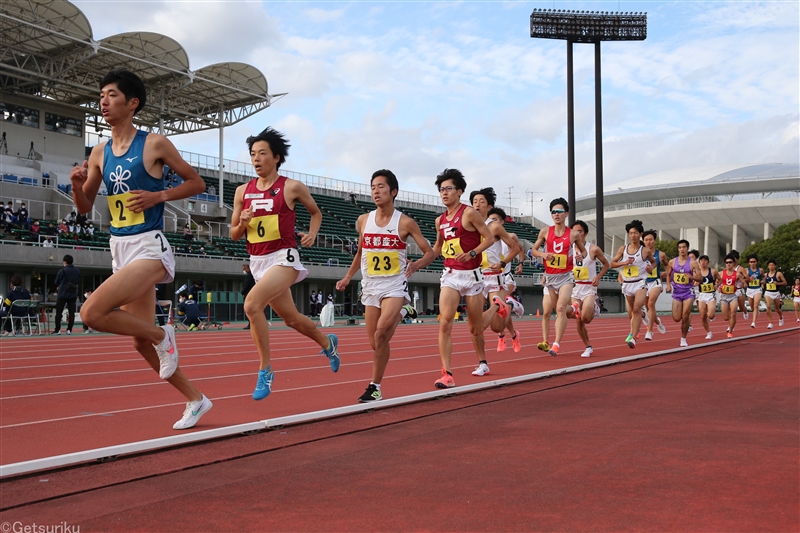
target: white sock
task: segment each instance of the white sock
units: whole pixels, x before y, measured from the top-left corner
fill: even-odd
[[[404,307],[400,309],[401,319],[406,317],[408,313],[407,309],[405,309]]]
[[[375,386],[376,389],[379,390],[381,389],[381,385],[373,382],[369,383],[374,386]]]

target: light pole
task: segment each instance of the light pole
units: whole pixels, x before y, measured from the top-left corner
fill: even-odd
[[[526,190],[526,194],[528,195],[528,201],[531,207],[531,216],[532,220],[531,225],[535,227],[535,220],[534,211],[535,203],[543,201],[543,198],[535,199],[535,196],[545,194],[541,191],[534,191]]]

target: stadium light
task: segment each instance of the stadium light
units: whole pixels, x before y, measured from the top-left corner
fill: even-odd
[[[534,9],[530,17],[530,34],[532,38],[558,39],[567,41],[567,110],[568,132],[568,202],[570,206],[570,225],[574,222],[576,214],[575,191],[574,123],[573,50],[573,43],[594,43],[595,51],[595,102],[596,136],[596,222],[598,245],[605,249],[603,201],[602,136],[601,87],[601,55],[600,42],[605,41],[620,41],[645,40],[647,33],[647,13],[578,11],[547,9]]]

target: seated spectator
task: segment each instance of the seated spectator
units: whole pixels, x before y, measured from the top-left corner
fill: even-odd
[[[16,222],[21,228],[25,230],[29,230],[30,226],[29,213],[24,202],[22,202],[16,214]]]
[[[57,229],[54,224],[50,222],[47,227],[43,229],[43,233],[46,235],[52,236],[56,236],[58,233]]]
[[[179,297],[179,302],[177,308],[177,313],[183,323],[188,327],[189,331],[197,330],[202,318],[202,314],[196,301],[188,298],[186,293],[182,292]]]
[[[38,236],[40,233],[41,227],[40,229],[40,224],[38,220],[35,220],[31,226],[30,230],[31,232],[34,236]]]
[[[198,253],[201,256],[206,256],[207,254],[204,245],[201,245],[199,250]]]
[[[0,308],[0,317],[4,318],[10,315],[12,317],[20,317],[27,316],[27,310],[21,309],[17,309],[11,310],[13,302],[19,300],[31,300],[30,292],[23,286],[22,277],[15,275],[11,277],[10,290],[3,302],[2,310]],[[14,335],[13,331],[20,328],[12,328],[12,322],[15,320],[4,320],[4,330],[2,335]]]
[[[90,238],[93,238],[95,229],[93,225],[93,222],[90,221],[87,226],[85,234]]]
[[[47,236],[43,242],[42,243],[42,247],[47,248],[54,248],[54,244],[50,236]]]
[[[58,227],[58,233],[59,237],[67,237],[69,234],[69,229],[67,224],[66,219],[62,219],[62,220]]]
[[[217,192],[215,186],[214,187],[213,185],[208,188],[207,194],[211,195],[216,196]]]
[[[187,242],[192,241],[193,237],[191,228],[189,224],[186,224],[183,231],[184,237]]]
[[[74,223],[76,220],[76,213],[77,212],[73,211],[67,216],[66,220],[68,224]]]
[[[79,224],[84,225],[87,223],[87,219],[86,214],[80,213],[78,213],[75,219],[76,223]]]
[[[3,223],[5,224],[6,230],[10,230],[16,220],[16,217],[13,208],[13,204],[10,200],[7,205],[3,211]]]

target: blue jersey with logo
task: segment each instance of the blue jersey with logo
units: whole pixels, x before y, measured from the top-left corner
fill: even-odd
[[[148,132],[138,131],[126,153],[119,157],[115,156],[112,149],[112,140],[108,141],[104,149],[103,178],[108,194],[108,203],[111,214],[111,224],[110,233],[114,236],[128,236],[163,229],[164,204],[160,203],[140,213],[135,213],[125,207],[134,190],[159,192],[165,189],[164,179],[152,177],[145,168],[143,162],[143,154],[145,142]]]

